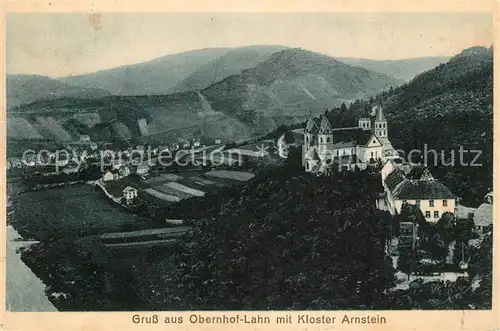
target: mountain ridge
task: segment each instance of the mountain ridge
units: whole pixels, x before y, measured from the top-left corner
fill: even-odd
[[[67,131],[66,139],[73,139],[80,134],[89,134],[93,140],[102,141],[117,139],[132,139],[144,143],[152,141],[161,142],[181,136],[191,137],[195,136],[210,140],[218,138],[228,142],[266,133],[283,124],[290,124],[299,122],[312,111],[317,114],[330,105],[339,105],[357,97],[373,95],[389,87],[398,85],[399,81],[385,75],[350,66],[325,55],[298,49],[286,49],[274,53],[265,61],[221,80],[203,89],[174,94],[133,96],[108,96],[94,100],[62,100],[37,102],[12,109],[9,118],[9,138],[22,139],[27,132],[36,132],[50,139],[61,139],[63,130]],[[147,130],[139,131],[137,122],[143,118],[147,123]],[[42,130],[36,128],[48,126],[44,118],[49,118],[50,130]]]

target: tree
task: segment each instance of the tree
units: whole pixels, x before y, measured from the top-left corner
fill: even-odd
[[[436,232],[432,237],[430,241],[428,246],[430,252],[433,257],[434,258],[438,260],[442,260],[445,258],[447,251],[447,247],[439,232]]]
[[[449,212],[444,212],[441,217],[437,223],[438,230],[446,245],[450,243],[454,239],[455,233],[454,216],[453,214]]]
[[[285,143],[290,144],[295,142],[295,137],[292,131],[286,131],[284,134],[284,139]]]
[[[342,103],[340,107],[340,111],[342,112],[346,112],[347,111],[347,107],[345,103]]]
[[[397,269],[406,274],[407,274],[408,280],[409,280],[411,272],[412,272],[411,267],[410,261],[411,257],[411,251],[407,249],[401,249],[400,252],[397,262]]]
[[[287,158],[284,165],[284,171],[291,175],[297,174],[303,171],[302,160],[302,150],[300,147],[294,146],[290,146]]]

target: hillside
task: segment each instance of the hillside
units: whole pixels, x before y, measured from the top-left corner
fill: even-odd
[[[287,108],[284,116],[291,116],[297,111],[306,110],[308,102],[322,103],[335,102],[341,99],[348,100],[370,96],[376,91],[380,91],[389,87],[398,85],[400,82],[388,76],[360,68],[347,65],[328,56],[301,49],[287,49],[273,54],[269,59],[253,68],[244,71],[239,75],[232,76],[222,81],[215,86],[207,88],[204,93],[208,99],[213,100],[221,99],[225,101],[224,106],[212,101],[213,108],[228,108],[229,100],[229,112],[234,112],[252,110],[265,110],[284,109],[286,105],[294,105]]]
[[[7,75],[6,87],[7,107],[10,108],[23,104],[29,103],[40,100],[54,99],[72,97],[70,98],[91,99],[98,98],[110,94],[104,89],[80,87],[65,83],[45,76],[33,75]]]
[[[119,67],[88,74],[62,78],[61,81],[75,85],[85,87],[101,88],[106,90],[115,95],[142,95],[165,94],[180,81],[184,79],[204,65],[225,54],[230,50],[226,48],[208,48],[206,49],[196,50],[164,56],[147,62]]]
[[[383,252],[390,216],[373,208],[373,200],[381,188],[377,177],[364,173],[352,173],[343,178],[319,178],[305,174],[292,178],[287,175],[283,177],[268,173],[266,177],[253,180],[238,190],[226,192],[214,200],[213,208],[194,222],[192,231],[184,237],[175,253],[136,274],[136,291],[152,310],[199,310],[210,309],[231,310],[250,309],[254,310],[293,309],[371,309],[382,306],[386,290],[394,285],[394,270]]]
[[[440,64],[447,62],[451,57],[422,57],[398,60],[375,60],[369,59],[347,58],[337,58],[337,59],[350,65],[357,66],[370,70],[388,75],[406,82],[409,81],[422,72],[432,69]]]
[[[196,89],[197,90],[203,89],[214,83],[224,79],[232,75],[239,74],[244,70],[254,67],[260,63],[266,61],[274,53],[287,48],[282,46],[269,46],[263,45],[261,46],[249,46],[232,49],[225,54],[210,62],[202,66],[194,72],[174,86],[170,91],[173,93],[184,92]]]
[[[267,133],[282,124],[290,124],[303,121],[310,111],[317,114],[329,106],[376,94],[390,86],[395,86],[400,82],[390,77],[361,68],[352,67],[327,56],[299,49],[287,49],[272,54],[266,61],[222,80],[202,90],[166,95],[142,96],[111,96],[93,100],[60,99],[48,102],[38,102],[12,109],[8,118],[8,138],[20,139],[41,137],[53,140],[72,140],[80,134],[88,134],[96,141],[132,140],[142,142],[154,141],[163,142],[182,136],[189,137],[196,136],[210,140],[218,138],[228,142]]]
[[[461,197],[464,204],[477,205],[492,188],[493,154],[493,57],[492,48],[472,47],[451,58],[448,62],[419,75],[408,83],[394,89],[381,93],[378,97],[382,99],[388,121],[389,136],[395,148],[403,149],[407,153],[414,149],[422,152],[436,150],[437,159],[433,156],[433,152],[428,152],[427,163],[431,168],[436,177],[441,179],[457,196]],[[367,116],[376,100],[358,101],[349,107],[349,112],[342,112],[339,107],[329,112],[332,122],[341,125],[356,125],[358,116]],[[462,163],[459,155],[460,146],[467,151],[480,151],[479,158],[475,160],[477,152],[465,152]]]

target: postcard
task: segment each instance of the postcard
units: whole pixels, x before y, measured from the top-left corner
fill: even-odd
[[[499,169],[493,133],[498,121],[494,109],[494,48],[497,4],[490,2],[416,4],[411,2],[340,3],[232,2],[101,2],[10,2],[3,5],[4,54],[1,123],[2,284],[1,327],[5,330],[62,330],[80,328],[91,330],[232,330],[239,328],[249,330],[498,330],[498,265],[492,261],[498,246],[494,193]]]

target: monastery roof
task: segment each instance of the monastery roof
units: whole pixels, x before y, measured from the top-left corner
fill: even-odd
[[[332,134],[333,134],[333,144],[342,143],[346,143],[351,142],[355,145],[362,145],[362,146],[366,145],[372,136],[373,135],[371,131],[366,131],[361,128],[357,127],[351,128],[342,128],[333,130]]]
[[[483,226],[487,226],[492,224],[493,222],[493,205],[491,204],[484,203],[483,205],[482,203],[474,213],[474,224],[476,225]]]
[[[406,180],[396,190],[393,195],[395,199],[421,200],[438,199],[454,199],[455,197],[445,185],[437,181],[421,181],[415,182]]]

